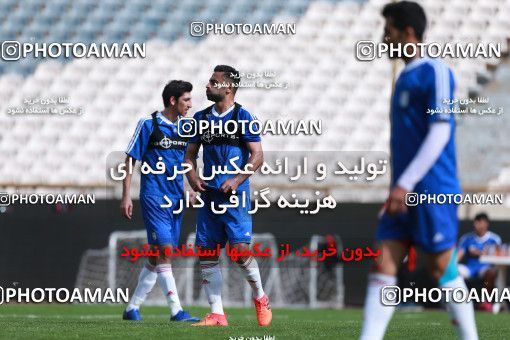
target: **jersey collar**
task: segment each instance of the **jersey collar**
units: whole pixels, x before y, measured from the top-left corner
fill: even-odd
[[[403,70],[403,72],[406,72],[415,68],[418,66],[419,66],[428,61],[431,58],[425,57],[421,58],[418,58],[413,60],[406,64]]]
[[[157,113],[157,117],[158,117],[164,122],[171,125],[175,125],[175,124],[165,117],[162,113],[163,112],[159,112]]]
[[[212,107],[212,111],[211,111],[214,116],[219,117],[221,118],[225,116],[233,110],[235,106],[235,104],[230,107],[224,112],[220,114],[215,110],[215,106]]]
[[[490,236],[490,231],[487,231],[484,235],[480,237],[481,236],[479,236],[475,233],[474,232],[475,239],[476,237],[477,242],[481,243],[485,242],[489,239],[491,235]]]

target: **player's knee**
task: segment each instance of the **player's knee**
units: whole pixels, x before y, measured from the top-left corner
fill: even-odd
[[[200,262],[219,262],[219,257],[217,256],[200,256],[199,259]]]
[[[398,275],[397,274],[398,270],[397,266],[393,263],[391,263],[388,261],[377,261],[372,265],[371,270],[371,272],[376,273],[394,276]]]
[[[439,282],[444,273],[444,269],[434,268],[430,274],[432,278],[435,282]]]
[[[171,262],[171,256],[170,258],[171,251],[171,247],[167,245],[163,246],[161,246],[156,248],[157,252],[157,257],[155,257],[157,265],[158,264],[170,264]]]
[[[440,285],[442,285],[455,279],[460,274],[458,273],[457,254],[456,249],[452,249],[454,250],[450,252],[450,256],[447,263],[440,261],[438,256],[437,261],[431,271],[431,275],[434,280]]]
[[[157,257],[156,259],[156,263],[157,265],[164,264],[171,264],[171,259],[168,257]]]
[[[245,263],[252,257],[251,255],[245,256],[240,255],[240,254],[244,253],[249,253],[250,249],[249,244],[241,243],[236,244],[232,245],[232,248],[235,253],[235,254],[239,254],[239,256],[231,259],[234,260],[239,265],[241,265]]]
[[[148,256],[148,262],[151,264],[149,265],[156,266],[157,264],[157,258],[152,256],[150,256],[149,258]]]
[[[252,256],[243,256],[241,257],[240,257],[235,261],[238,265],[243,266],[251,260]]]
[[[491,268],[486,271],[485,275],[484,275],[486,280],[495,280],[497,276],[497,269],[495,268]]]

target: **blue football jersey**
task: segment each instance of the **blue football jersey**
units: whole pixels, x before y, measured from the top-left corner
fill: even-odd
[[[156,163],[161,160],[165,165],[165,172],[162,174],[142,174],[141,179],[140,194],[153,195],[161,196],[166,195],[173,200],[178,200],[182,198],[184,190],[183,183],[183,175],[177,175],[174,180],[168,180],[167,176],[173,176],[175,167],[181,171],[184,160],[185,152],[185,147],[177,148],[172,147],[172,142],[181,139],[178,132],[178,126],[177,122],[171,122],[159,112],[156,115],[158,127],[165,137],[161,144],[164,147],[151,147],[151,135],[154,129],[153,124],[152,117],[142,118],[139,122],[132,138],[126,150],[126,154],[138,160],[146,163],[153,169],[157,171]]]
[[[397,79],[391,104],[391,132],[390,145],[392,161],[392,184],[396,183],[404,171],[416,155],[428,132],[431,124],[437,122],[445,122],[450,124],[451,130],[450,139],[437,160],[425,176],[416,186],[414,191],[418,193],[460,193],[460,185],[457,177],[455,143],[455,121],[452,114],[454,93],[454,76],[449,67],[439,60],[427,58],[415,59],[407,64]]]
[[[478,236],[473,232],[463,235],[460,240],[458,246],[459,249],[463,250],[465,254],[464,257],[467,267],[479,265],[479,257],[470,255],[469,249],[475,249],[483,252],[487,247],[492,246],[500,246],[502,243],[500,236],[492,232],[488,231],[486,234],[481,237]]]
[[[234,170],[234,167],[230,164],[230,160],[239,157],[234,163],[243,170],[250,156],[249,150],[242,145],[240,146],[226,144],[213,145],[215,144],[205,144],[201,142],[201,135],[197,135],[189,139],[189,143],[202,144],[203,148],[204,176],[211,176],[212,172],[213,166],[227,166],[228,170]],[[240,132],[240,140],[241,144],[248,142],[261,142],[260,134],[254,134],[249,127],[249,122],[257,120],[255,117],[242,107],[240,107],[237,116],[237,121],[242,121],[245,128],[241,130],[241,124],[238,125],[238,132]],[[222,124],[232,119],[235,111],[233,106],[221,114],[217,113],[213,107],[211,110],[207,109],[197,112],[194,116],[194,120],[208,119],[210,126]],[[224,181],[235,176],[235,174],[217,174],[211,180],[205,181],[211,189],[219,189]],[[237,192],[249,191],[249,178],[239,185]]]

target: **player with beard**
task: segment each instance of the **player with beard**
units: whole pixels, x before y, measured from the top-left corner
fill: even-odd
[[[196,159],[200,146],[203,146],[204,177],[211,176],[213,168],[219,166],[234,170],[230,160],[238,159],[234,162],[241,170],[248,166],[250,170],[256,171],[264,161],[260,135],[249,132],[248,123],[257,119],[233,100],[238,86],[239,72],[229,65],[217,65],[206,87],[207,98],[215,104],[195,114],[194,121],[208,120],[210,125],[220,125],[233,120],[237,125],[237,131],[233,134],[219,133],[209,130],[200,132],[189,140],[185,161],[193,167],[187,174],[189,183],[194,190],[201,193],[205,204],[198,213],[196,235],[196,245],[208,249],[216,249],[218,244],[223,248],[226,244],[240,252],[249,250],[252,234],[252,219],[249,213],[250,201],[249,174],[217,174],[206,183],[196,173]],[[218,256],[200,257],[200,262],[204,288],[212,311],[200,322],[193,325],[200,326],[227,326],[228,324],[223,308],[221,296],[222,288],[222,279]],[[263,289],[258,264],[253,256],[242,256],[236,261],[253,291],[253,299],[256,309],[257,320],[260,326],[266,326],[270,324],[272,316],[268,298]],[[211,203],[217,205],[229,202],[231,195],[237,195],[240,203],[238,207],[229,207],[224,214],[215,214],[211,208]],[[247,128],[242,130],[241,123]],[[246,199],[243,203],[242,196]]]

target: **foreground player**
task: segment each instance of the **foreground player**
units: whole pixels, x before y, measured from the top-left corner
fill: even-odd
[[[229,160],[238,157],[236,165],[243,170],[247,164],[252,165],[251,170],[256,171],[263,162],[263,153],[260,136],[251,134],[247,127],[243,134],[239,124],[237,134],[219,135],[207,131],[190,139],[185,159],[193,168],[187,174],[189,183],[194,190],[201,192],[205,204],[198,214],[196,237],[196,245],[215,250],[218,244],[223,248],[228,240],[230,246],[239,251],[247,250],[251,241],[252,229],[252,220],[248,212],[250,208],[249,174],[218,174],[206,184],[196,173],[196,157],[201,144],[203,146],[204,176],[210,176],[214,167],[227,165],[230,171],[234,170]],[[234,100],[239,72],[230,66],[217,65],[206,87],[207,98],[216,103],[207,109],[197,112],[194,117],[196,121],[204,119],[219,124],[229,121],[244,121],[246,125],[255,118],[238,104]],[[212,310],[197,326],[227,326],[228,324],[223,308],[221,296],[222,280],[218,256],[200,258],[204,289]],[[270,324],[272,317],[268,299],[263,290],[259,269],[256,259],[251,257],[240,257],[237,262],[253,290],[253,299],[256,309],[259,326],[266,326]],[[227,203],[234,190],[241,200],[243,191],[247,200],[243,207],[230,208],[222,215],[214,214],[211,209],[211,202],[218,204]]]
[[[140,191],[140,201],[149,244],[162,250],[166,247],[176,246],[179,240],[182,212],[178,214],[173,214],[173,210],[178,207],[178,202],[183,196],[183,176],[179,175],[172,181],[167,180],[167,176],[173,176],[174,166],[181,170],[186,148],[186,140],[180,137],[177,130],[177,121],[180,116],[185,116],[192,105],[191,97],[192,86],[189,82],[174,80],[165,85],[162,95],[165,108],[162,112],[155,112],[149,117],[141,119],[126,151],[126,169],[137,160],[145,162],[153,169],[160,169],[155,165],[161,161],[165,164],[165,174],[142,173]],[[139,308],[158,280],[170,308],[171,316],[170,320],[195,322],[201,320],[191,316],[182,309],[178,295],[169,257],[165,257],[165,251],[160,251],[158,258],[150,257],[140,273],[137,287],[123,315],[124,320],[141,320]],[[131,220],[133,212],[133,204],[130,196],[131,176],[129,172],[123,182],[123,196],[120,208],[122,215]],[[165,194],[172,202],[172,208],[162,208],[160,204],[167,203],[164,199]]]
[[[459,263],[458,268],[459,274],[465,279],[480,278],[485,284],[488,291],[492,291],[495,287],[495,282],[498,272],[496,266],[486,263],[480,262],[480,256],[488,251],[488,247],[494,247],[495,252],[499,250],[502,244],[500,236],[488,230],[490,222],[486,213],[480,213],[475,216],[474,221],[474,231],[463,235],[460,239],[458,247],[458,257],[459,261],[466,261],[463,263]],[[495,313],[499,312],[500,305],[497,302],[494,306],[488,302],[482,302],[479,306],[480,309],[491,311]]]
[[[453,100],[454,84],[453,74],[445,64],[437,60],[417,56],[403,60],[406,64],[396,83],[391,104],[391,133],[392,185],[385,212],[381,216],[377,229],[376,238],[381,254],[369,276],[364,311],[364,317],[361,339],[366,340],[382,339],[396,306],[382,305],[382,298],[396,304],[395,295],[382,296],[385,287],[397,284],[396,273],[406,254],[410,243],[417,244],[424,250],[428,269],[441,288],[467,289],[463,279],[458,275],[455,247],[458,229],[457,207],[453,204],[421,204],[408,208],[405,201],[407,192],[431,194],[460,193],[460,186],[457,177],[454,137],[455,127],[454,117],[446,112],[432,115],[427,114],[427,109],[445,110],[451,107],[443,103],[444,99]],[[412,2],[403,1],[386,5],[381,13],[385,19],[385,43],[417,44],[421,42],[426,25],[425,13],[421,6]],[[478,339],[472,303],[458,303],[449,302],[447,307],[461,339]]]

